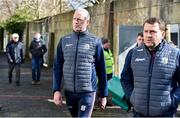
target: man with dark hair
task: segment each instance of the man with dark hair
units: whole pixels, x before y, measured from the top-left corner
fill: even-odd
[[[107,80],[110,80],[112,78],[113,74],[113,70],[114,62],[113,55],[110,49],[111,44],[110,43],[109,39],[104,37],[102,37],[102,41],[104,50],[104,56],[105,60],[106,70]],[[109,94],[107,102],[107,106],[113,106],[112,99],[112,95]]]
[[[110,49],[110,45],[111,47],[110,42],[107,38],[103,37],[102,40],[104,51],[104,56],[105,60],[106,68],[107,79],[110,80],[112,78],[113,72],[113,63],[114,65],[113,55]]]
[[[143,37],[143,32],[139,32],[137,35],[136,41],[137,43],[136,47],[137,47],[141,46],[144,40]]]
[[[172,117],[175,115],[178,105],[180,101],[180,53],[179,49],[175,48],[168,44],[164,38],[165,34],[165,23],[162,21],[154,17],[153,17],[146,20],[143,25],[144,44],[134,49],[128,53],[123,70],[121,74],[121,80],[122,86],[125,92],[125,97],[130,106],[132,105],[135,117]]]

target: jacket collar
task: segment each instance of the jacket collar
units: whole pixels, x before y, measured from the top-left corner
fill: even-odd
[[[89,33],[87,29],[86,31],[81,32],[77,32],[73,31],[75,35],[85,35]]]
[[[157,45],[153,51],[157,52],[158,50],[162,50],[162,49],[166,43],[166,40],[164,39],[163,38],[161,42],[158,46]],[[144,45],[148,51],[150,51],[148,47],[145,45]]]
[[[16,41],[12,40],[9,42],[16,44],[20,41],[14,42]]]
[[[158,51],[162,50],[167,41],[164,39],[162,39],[161,43],[154,49],[157,51]]]

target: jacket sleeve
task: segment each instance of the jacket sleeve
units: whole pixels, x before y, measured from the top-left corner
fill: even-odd
[[[43,55],[47,52],[47,48],[45,44],[43,44],[42,47]]]
[[[9,42],[6,47],[6,53],[8,60],[9,63],[11,59],[12,60],[10,53],[10,42]]]
[[[98,79],[99,89],[100,93],[100,97],[104,97],[108,96],[108,93],[107,80],[105,66],[104,53],[102,45],[101,40],[98,40],[97,43],[96,47],[95,62],[96,71]]]
[[[64,61],[62,49],[62,39],[60,39],[60,41],[57,47],[57,50],[56,55],[54,60],[53,69],[53,92],[57,91],[61,91],[61,82],[63,74],[62,69],[63,71],[63,65]]]
[[[41,38],[42,44],[42,49],[41,47],[42,55],[43,55],[47,52],[47,48],[45,43]]]
[[[24,50],[24,44],[22,42],[21,45],[20,53],[22,64],[24,61],[25,57],[24,53],[25,55]]]
[[[130,101],[129,100],[130,96],[134,87],[133,80],[134,80],[133,78],[133,74],[131,66],[131,60],[133,49],[131,49],[128,53],[126,57],[125,62],[121,75],[121,79],[120,79],[122,86],[123,89],[125,93],[125,96],[126,100]]]
[[[174,90],[172,94],[172,100],[174,104],[175,107],[178,107],[178,103],[180,102],[180,52],[179,50],[176,62],[176,65],[177,69],[175,73],[175,77],[172,79],[175,79],[176,83],[176,86],[174,86]]]
[[[33,41],[31,41],[29,48],[30,53],[32,54],[33,52]]]

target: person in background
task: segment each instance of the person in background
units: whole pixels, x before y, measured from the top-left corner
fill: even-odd
[[[12,38],[8,43],[6,47],[6,53],[8,61],[8,74],[9,84],[13,83],[12,82],[12,74],[15,67],[16,73],[16,77],[15,81],[17,87],[18,86],[20,85],[20,79],[21,67],[21,63],[25,62],[24,61],[23,47],[23,43],[19,41],[19,35],[17,33],[13,33],[12,36]]]
[[[132,52],[135,48],[139,47],[144,43],[143,32],[139,32],[137,35],[136,41],[136,45],[131,49],[127,52],[131,53],[132,53]]]
[[[110,42],[107,38],[103,37],[102,40],[104,51],[104,56],[105,60],[106,68],[107,79],[110,80],[112,78],[113,72],[114,61],[112,51],[111,53],[110,46],[111,46]]]
[[[62,106],[62,92],[61,88],[62,80],[63,78],[64,94],[65,92],[66,102],[67,106],[73,118],[74,117],[91,117],[92,112],[94,105],[96,94],[97,87],[100,87],[98,90],[100,91],[99,106],[102,110],[105,109],[106,103],[107,102],[106,97],[108,96],[107,81],[105,69],[105,64],[102,44],[100,39],[88,32],[87,27],[89,24],[90,16],[87,10],[83,9],[77,9],[74,14],[72,23],[73,27],[73,32],[70,34],[61,38],[58,45],[54,63],[53,72],[53,83],[54,103],[58,106]],[[97,86],[97,81],[99,85]],[[97,80],[98,77],[98,81]]]
[[[133,112],[135,117],[174,117],[177,110],[178,104],[180,101],[180,50],[167,43],[165,39],[164,40],[165,34],[165,23],[161,20],[155,17],[151,17],[144,22],[143,27],[144,42],[141,46],[136,48],[132,51],[128,53],[123,70],[121,74],[121,79],[120,79],[123,89],[125,93],[125,97],[129,105],[133,107]]]
[[[106,70],[107,80],[110,80],[112,78],[113,74],[113,70],[114,62],[113,55],[110,49],[111,45],[109,40],[107,38],[103,37],[102,36],[102,40],[104,51],[104,56],[105,60]],[[107,106],[113,106],[112,100],[112,96],[109,94],[107,102]]]
[[[32,40],[32,41],[29,48],[30,52],[32,55],[32,85],[39,85],[40,83],[41,70],[43,62],[43,56],[47,51],[47,50],[46,46],[41,38],[41,34],[40,33],[36,33],[33,39]]]
[[[48,66],[45,60],[46,60],[45,53],[43,56],[42,67],[47,68]],[[41,34],[40,38],[43,39],[43,36]]]
[[[137,34],[137,36],[136,40],[137,44],[136,47],[140,47],[143,43],[144,41],[143,36],[143,32],[141,32]]]

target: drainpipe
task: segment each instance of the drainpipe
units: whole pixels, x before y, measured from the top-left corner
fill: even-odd
[[[171,42],[171,38],[170,29],[170,24],[167,24],[166,27],[167,31],[166,29],[165,35],[165,39],[169,42]]]
[[[152,0],[148,0],[147,4],[149,5],[147,5],[148,9],[148,18],[152,17],[151,16],[151,10]]]

